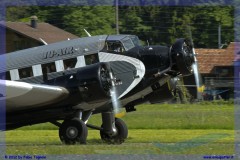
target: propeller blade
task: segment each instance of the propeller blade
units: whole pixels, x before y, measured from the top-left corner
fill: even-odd
[[[199,71],[198,62],[196,56],[196,54],[194,48],[193,49],[194,59],[194,63],[192,65],[193,72],[195,79],[195,81],[197,89],[197,99],[202,99],[202,93],[204,89],[204,87],[202,83],[202,79],[201,75]]]
[[[115,114],[120,112],[120,106],[121,108],[120,102],[118,98],[117,89],[116,91],[116,86],[113,86],[111,90],[110,89],[111,95],[111,99],[114,111]]]
[[[121,108],[121,106],[118,93],[117,92],[116,83],[115,85],[116,81],[116,78],[114,77],[112,72],[109,73],[112,85],[112,86],[110,90],[111,98],[113,109],[115,114],[118,114],[120,112]]]
[[[194,61],[192,65],[193,73],[195,81],[196,87],[196,98],[198,99],[202,99],[202,93],[204,89],[204,87],[202,83],[202,79],[201,75],[199,71],[199,67],[197,59],[197,54],[195,52],[194,45],[193,41],[192,34],[190,27],[191,26],[188,26],[188,30],[189,34],[190,42],[192,46],[192,50],[193,56]]]

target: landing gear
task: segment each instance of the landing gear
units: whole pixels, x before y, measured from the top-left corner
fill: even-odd
[[[69,145],[78,143],[82,144],[86,144],[86,139],[88,134],[88,130],[85,124],[82,120],[76,118],[69,120],[65,120],[62,124],[59,129],[59,136],[61,141],[65,144]]]
[[[103,112],[102,115],[102,122],[103,122],[101,127],[100,132],[101,139],[105,142],[109,143],[110,144],[119,144],[123,143],[126,138],[127,138],[128,134],[128,129],[125,123],[121,119],[117,118],[115,118],[114,113],[110,111],[111,112]]]
[[[110,144],[122,144],[124,142],[128,135],[128,129],[124,121],[118,118],[116,118],[115,121],[116,134],[114,135],[109,134],[105,132],[102,130],[100,130],[100,134],[101,138],[104,142],[106,142]]]
[[[109,144],[120,144],[124,142],[128,135],[128,129],[124,121],[120,119],[115,117],[114,113],[111,111],[106,112],[102,112],[102,122],[103,122],[101,127],[95,126],[90,124],[86,124],[92,113],[91,111],[87,112],[84,112],[84,114],[78,117],[71,119],[66,119],[62,124],[58,122],[50,122],[53,124],[59,127],[59,136],[61,141],[65,144],[69,145],[73,145],[77,143],[84,144],[86,144],[87,134],[88,136],[88,131],[87,127],[94,129],[100,130],[100,133],[101,139]]]

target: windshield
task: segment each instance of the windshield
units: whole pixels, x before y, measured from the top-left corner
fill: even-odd
[[[121,40],[126,51],[131,49],[135,47],[134,43],[132,41],[129,37],[126,37]]]
[[[136,36],[130,36],[131,39],[135,46],[140,46],[140,42],[138,37]]]
[[[108,40],[107,40],[103,49],[104,50],[108,51],[109,52],[118,52],[122,53],[131,49],[137,46],[140,46],[140,42],[137,36],[133,35],[112,35],[114,36],[109,36]]]

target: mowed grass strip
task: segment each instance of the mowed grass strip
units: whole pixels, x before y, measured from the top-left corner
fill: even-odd
[[[228,129],[232,130],[234,127],[234,105],[211,105],[189,104],[171,104],[173,105],[166,104],[161,105],[142,105],[137,108],[138,111],[128,114],[124,117],[129,127],[135,129]]]
[[[58,132],[55,130],[27,130],[29,131],[23,130],[10,131],[6,132],[6,154],[28,154],[32,155],[47,154],[134,154],[189,154],[187,153],[196,154],[234,154],[234,131],[228,130],[172,130],[166,129],[162,130],[144,129],[130,129],[129,132],[129,136],[126,142],[121,145],[110,145],[106,144],[100,140],[99,132],[95,130],[89,131],[89,137],[88,135],[87,145],[76,145],[71,146],[63,145],[60,141],[58,137]],[[216,137],[216,139],[212,139],[216,136],[220,134],[225,136],[223,137]],[[207,143],[201,143],[205,141]]]
[[[7,154],[32,154],[49,154],[53,155],[66,154],[205,154],[203,155],[210,154],[232,155],[234,152],[234,105],[217,105],[183,104],[163,104],[159,105],[143,105],[137,106],[137,111],[135,112],[127,113],[123,118],[129,129],[129,136],[125,143],[121,145],[108,145],[102,142],[99,135],[99,131],[89,129],[89,134],[87,142],[87,145],[66,146],[61,143],[58,136],[58,128],[50,123],[47,123],[24,127],[11,131],[6,131],[6,148]],[[100,126],[102,124],[100,113],[91,117],[89,123]]]
[[[200,104],[159,104],[155,105],[141,105],[136,107],[137,111],[128,113],[122,118],[127,124],[129,129],[227,129],[231,130],[234,129],[234,105],[218,105],[204,104],[206,105]],[[39,129],[41,130],[58,129],[57,127],[49,123],[46,123],[37,125],[24,127],[20,128],[22,130],[35,130]],[[97,114],[92,116],[89,121],[89,123],[94,125],[101,126],[102,121],[101,119],[101,115]]]

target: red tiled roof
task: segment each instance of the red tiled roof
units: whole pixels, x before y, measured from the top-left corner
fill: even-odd
[[[240,43],[235,42],[231,42],[227,48],[225,49],[195,49],[196,54],[197,52],[197,57],[199,69],[200,73],[204,74],[209,73],[211,73],[212,69],[216,66],[232,66],[235,59],[235,51],[240,49]]]
[[[38,21],[37,26],[36,28],[32,28],[29,23],[19,22],[6,22],[6,24],[7,28],[15,31],[21,34],[32,38],[36,40],[41,42],[40,38],[44,40],[44,41],[48,43],[52,43],[67,40],[68,38],[73,39],[78,38],[78,36],[72,34],[54,26],[47,23],[39,22]]]

